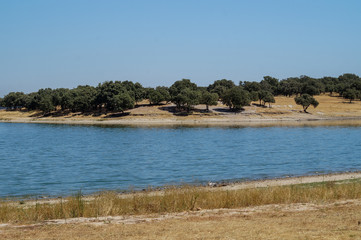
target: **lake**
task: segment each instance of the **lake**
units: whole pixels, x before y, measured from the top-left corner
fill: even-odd
[[[150,186],[158,186],[188,183],[193,184],[222,181],[236,181],[336,172],[361,170],[360,156],[361,150],[361,127],[355,127],[252,127],[234,128],[228,127],[196,128],[188,127],[156,128],[112,127],[68,125],[0,123],[0,197],[52,195],[70,195],[80,190],[86,193],[90,193],[101,190],[119,190],[140,189]]]

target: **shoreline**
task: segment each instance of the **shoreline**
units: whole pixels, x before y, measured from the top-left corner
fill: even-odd
[[[0,123],[24,123],[47,124],[81,125],[95,126],[97,125],[102,126],[147,127],[171,127],[175,126],[204,127],[254,127],[291,126],[350,126],[361,126],[361,117],[338,117],[316,118],[287,118],[283,119],[261,118],[244,118],[240,119],[222,118],[204,118],[200,117],[192,119],[171,118],[157,119],[143,118],[121,119],[112,120],[98,119],[50,119],[28,118],[4,119],[0,119]]]
[[[169,187],[180,188],[189,186],[206,191],[235,191],[243,189],[250,189],[274,187],[319,183],[338,182],[361,179],[361,171],[355,171],[353,172],[343,172],[312,175],[277,177],[279,178],[265,179],[249,180],[238,182],[210,182],[206,185],[196,185],[188,184],[179,186],[175,185]],[[145,189],[140,190],[119,192],[112,190],[96,191],[92,193],[86,194],[83,197],[85,201],[92,201],[97,195],[108,192],[115,192],[119,198],[130,198],[136,195],[144,195],[159,196],[164,194],[168,187],[165,185],[158,187],[150,188],[149,190]],[[64,199],[72,195],[60,196],[52,195],[54,196],[43,196],[34,200],[34,196],[26,198],[18,196],[11,197],[0,197],[0,199],[10,203],[20,201],[18,200],[25,201],[24,205],[45,204],[52,204],[60,202],[59,198]]]
[[[310,175],[291,177],[286,177],[271,179],[265,179],[250,181],[241,182],[241,183],[230,184],[226,186],[218,187],[222,190],[236,190],[240,189],[259,188],[269,187],[286,186],[302,184],[322,183],[327,182],[337,182],[341,181],[361,179],[361,171],[357,171],[353,172],[331,173],[326,174]]]

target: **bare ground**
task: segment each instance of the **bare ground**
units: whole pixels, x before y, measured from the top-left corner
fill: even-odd
[[[0,239],[130,239],[361,239],[361,229],[360,225],[361,215],[361,205],[360,200],[340,201],[330,204],[314,204],[310,203],[300,204],[269,205],[249,208],[233,209],[202,210],[195,212],[188,212],[154,216],[118,217],[110,217],[94,219],[69,219],[65,225],[55,221],[34,225],[10,226],[1,226],[0,231]]]

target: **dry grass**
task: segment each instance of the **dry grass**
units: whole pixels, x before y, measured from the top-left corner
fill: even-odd
[[[347,100],[341,97],[333,96],[326,94],[324,95],[315,96],[319,103],[318,107],[314,109],[311,105],[307,111],[311,113],[311,114],[322,115],[330,117],[342,117],[361,116],[361,101],[354,101],[350,104]],[[275,98],[277,102],[272,105],[275,105],[275,109],[279,109],[287,111],[292,109],[295,110],[302,111],[302,107],[295,104],[293,96],[292,98],[279,96]]]
[[[350,203],[338,204],[327,206],[314,210],[292,210],[282,209],[278,206],[250,214],[241,211],[233,215],[218,213],[220,214],[207,214],[195,216],[190,216],[179,219],[167,219],[162,221],[142,222],[135,224],[116,224],[106,223],[101,225],[85,224],[73,224],[25,226],[0,228],[0,239],[80,239],[88,240],[97,239],[215,239],[268,239],[266,240],[279,239],[297,240],[304,239],[361,239],[361,228],[359,224],[361,217],[361,205]]]
[[[221,191],[213,191],[208,188],[186,186],[181,188],[173,188],[165,190],[162,194],[154,194],[154,192],[144,193],[135,193],[124,196],[111,192],[102,193],[89,200],[85,201],[81,194],[58,201],[54,203],[44,203],[38,202],[33,205],[22,204],[24,202],[7,202],[3,201],[0,205],[0,222],[18,224],[38,222],[53,219],[66,219],[80,217],[92,217],[109,216],[130,215],[171,213],[204,209],[237,208],[270,204],[309,203],[330,202],[342,199],[354,199],[361,198],[361,182],[355,181],[349,182],[337,183],[333,182],[276,187],[260,188]]]

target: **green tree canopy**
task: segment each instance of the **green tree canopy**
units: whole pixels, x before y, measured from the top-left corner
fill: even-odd
[[[181,79],[183,80],[176,81],[169,89],[170,94],[172,98],[176,96],[184,89],[197,90],[197,86],[194,82],[193,84],[189,79]]]
[[[190,111],[194,106],[195,105],[199,104],[200,96],[200,91],[191,89],[189,88],[185,88],[176,96],[175,96],[173,100],[175,104],[176,104],[178,109],[182,109],[183,108],[187,110],[187,112],[191,112]]]
[[[5,95],[2,101],[2,106],[7,108],[8,109],[14,109],[21,108],[25,106],[25,102],[24,100],[25,94],[22,92],[10,92],[9,94]]]
[[[224,94],[224,98],[223,96],[222,102],[226,105],[231,109],[236,110],[240,110],[242,107],[250,104],[251,100],[248,92],[242,89],[244,88],[240,87],[234,87],[230,89],[228,89]]]
[[[114,81],[107,81],[103,83],[98,85],[97,90],[97,96],[95,101],[96,105],[101,106],[99,107],[105,106],[106,109],[112,111],[124,111],[125,109],[134,108],[136,86],[131,82],[127,81],[123,82],[118,81],[112,82]],[[139,96],[138,100],[141,98]]]
[[[90,111],[96,108],[96,103],[97,93],[98,95],[97,89],[91,86],[87,85],[83,86],[79,86],[76,88],[71,90],[70,93],[71,97],[70,107],[72,111],[78,111],[83,112]]]
[[[207,87],[207,91],[211,92],[212,93],[217,93],[220,98],[223,98],[224,93],[229,89],[230,89],[236,86],[234,82],[232,80],[222,79],[221,80],[217,80],[212,84]]]
[[[109,99],[109,101],[111,108],[112,111],[119,111],[124,112],[124,110],[134,108],[135,101],[134,100],[129,94],[128,92],[125,92],[114,95]]]
[[[358,91],[356,89],[350,88],[344,91],[342,97],[343,95],[343,98],[347,99],[351,102],[350,103],[358,97]]]
[[[318,101],[315,98],[308,94],[302,94],[301,96],[297,97],[295,97],[295,101],[297,105],[301,105],[302,106],[305,113],[307,113],[307,108],[311,105],[315,108],[319,105]]]
[[[269,107],[271,107],[271,103],[275,103],[275,101],[274,97],[272,93],[267,91],[265,95],[264,95],[262,99],[264,107],[266,103],[269,103]]]
[[[159,104],[163,101],[165,100],[162,93],[159,91],[155,89],[153,89],[148,92],[148,97],[150,104]]]
[[[191,108],[195,105],[199,103],[200,97],[200,93],[196,84],[191,82],[189,79],[181,79],[183,80],[176,81],[169,89],[170,94],[172,98],[172,102],[176,104],[178,110],[182,109],[183,108],[187,110],[187,112],[189,112]]]
[[[217,93],[211,93],[207,91],[203,91],[201,94],[200,103],[206,105],[206,111],[209,111],[209,105],[217,105],[219,97]]]

